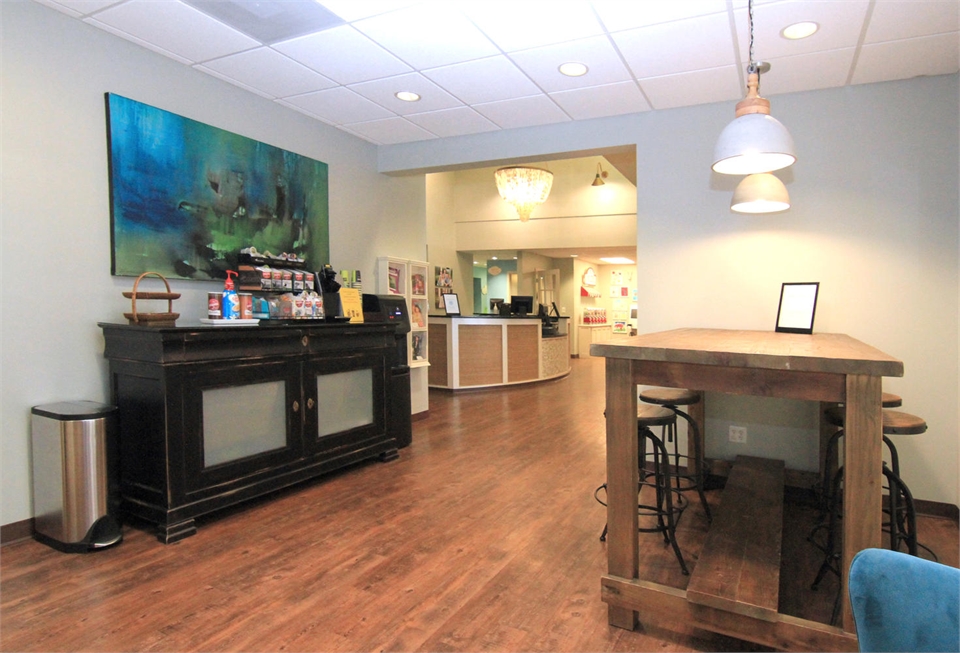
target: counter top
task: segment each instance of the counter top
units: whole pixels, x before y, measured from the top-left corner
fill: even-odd
[[[903,376],[903,363],[875,348],[844,334],[819,333],[815,334],[796,334],[765,331],[685,328],[630,337],[591,345],[591,355],[627,359],[762,369],[873,375],[898,377]]]
[[[476,315],[461,315],[457,316],[435,315],[430,315],[428,319],[442,319],[446,318],[451,319],[501,319],[505,320],[514,319],[532,319],[541,320],[540,316],[533,314],[525,315],[527,316],[511,315],[506,316],[495,314],[478,314]],[[557,317],[555,316],[551,319],[570,319],[569,316],[563,316]]]

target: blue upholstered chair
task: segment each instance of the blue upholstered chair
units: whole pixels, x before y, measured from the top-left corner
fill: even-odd
[[[892,651],[931,652],[960,651],[960,569],[894,551],[882,549],[866,549],[856,555],[851,564],[848,585],[860,650],[864,652]]]

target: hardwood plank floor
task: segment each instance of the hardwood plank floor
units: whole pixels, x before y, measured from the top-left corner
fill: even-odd
[[[460,394],[431,393],[429,417],[414,423],[413,443],[394,462],[366,464],[200,520],[198,534],[172,545],[161,545],[146,526],[126,525],[122,545],[89,555],[62,554],[32,540],[14,543],[0,550],[0,649],[7,651],[762,651],[754,644],[693,629],[669,630],[646,623],[636,633],[609,627],[598,580],[605,571],[605,545],[598,540],[606,515],[592,493],[604,480],[603,360],[575,359],[570,377],[542,384]],[[781,608],[802,616],[827,620],[838,582],[829,576],[817,593],[808,590],[819,564],[819,554],[804,538],[814,518],[813,509],[788,504],[785,534]],[[648,577],[680,588],[687,584],[670,549],[654,534],[641,534],[641,568]],[[956,567],[960,538],[954,521],[924,517],[920,525],[921,540]],[[699,502],[693,501],[680,523],[678,538],[688,565],[695,566],[707,527]],[[721,492],[710,490],[707,500],[718,505]]]

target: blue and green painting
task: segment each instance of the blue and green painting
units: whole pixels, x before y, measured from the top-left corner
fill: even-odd
[[[306,269],[319,269],[329,261],[328,164],[113,94],[107,93],[107,109],[112,235],[112,275],[137,276],[150,270],[171,278],[196,279],[223,279],[228,268],[236,270],[240,249],[255,247],[259,253],[298,255]]]

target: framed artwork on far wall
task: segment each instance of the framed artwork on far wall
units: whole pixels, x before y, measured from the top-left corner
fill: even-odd
[[[776,332],[812,334],[819,286],[819,282],[802,282],[798,283],[782,283],[776,326]]]

